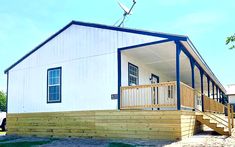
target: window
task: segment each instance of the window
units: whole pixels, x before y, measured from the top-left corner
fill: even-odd
[[[50,103],[61,102],[61,67],[56,68],[48,69],[47,74],[47,102]]]
[[[128,85],[130,86],[134,85],[138,85],[139,83],[139,74],[138,67],[130,63],[128,63]]]

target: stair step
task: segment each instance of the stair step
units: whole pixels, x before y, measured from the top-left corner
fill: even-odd
[[[197,120],[203,124],[207,125],[209,127],[218,133],[222,135],[229,135],[228,129],[224,129],[226,128],[221,124],[218,122],[216,121],[220,121],[214,118],[213,119],[205,115],[201,114],[197,114],[196,117]]]

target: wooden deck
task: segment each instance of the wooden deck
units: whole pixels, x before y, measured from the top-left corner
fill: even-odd
[[[195,112],[183,111],[139,111],[124,110],[120,111],[114,110],[108,111],[90,111],[68,112],[42,113],[16,114],[8,114],[7,116],[8,124],[7,122],[8,130],[7,134],[13,134],[26,136],[30,136],[35,135],[35,136],[58,137],[84,137],[107,138],[120,138],[153,139],[176,140],[184,138],[192,135],[201,130],[200,123],[196,122],[196,117]]]

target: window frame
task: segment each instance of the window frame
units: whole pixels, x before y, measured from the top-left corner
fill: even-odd
[[[131,85],[130,80],[130,68],[129,67],[131,66],[135,66],[133,67],[137,68],[137,75],[138,73],[137,78],[136,83],[137,81],[136,85],[139,85],[139,70],[138,66],[135,65],[129,62],[128,61],[128,86],[131,86],[130,83]]]
[[[61,103],[62,101],[62,67],[54,67],[56,68],[51,68],[47,69],[47,101],[48,105],[50,103]],[[59,84],[60,82],[60,87],[59,92],[60,92],[59,96],[59,100],[55,100],[53,101],[49,100],[49,71],[53,70],[57,70],[58,68],[60,71],[60,80]]]

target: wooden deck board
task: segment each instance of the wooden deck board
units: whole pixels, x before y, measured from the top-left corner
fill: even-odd
[[[193,134],[198,127],[194,126],[199,124],[195,123],[195,113],[186,111],[142,111],[124,110],[120,111],[114,110],[109,111],[92,111],[62,112],[44,113],[11,114],[7,114],[7,124],[8,130],[7,134],[28,135],[44,136],[59,137],[79,137],[124,138],[160,139],[173,140],[182,138],[182,136],[189,135]]]

